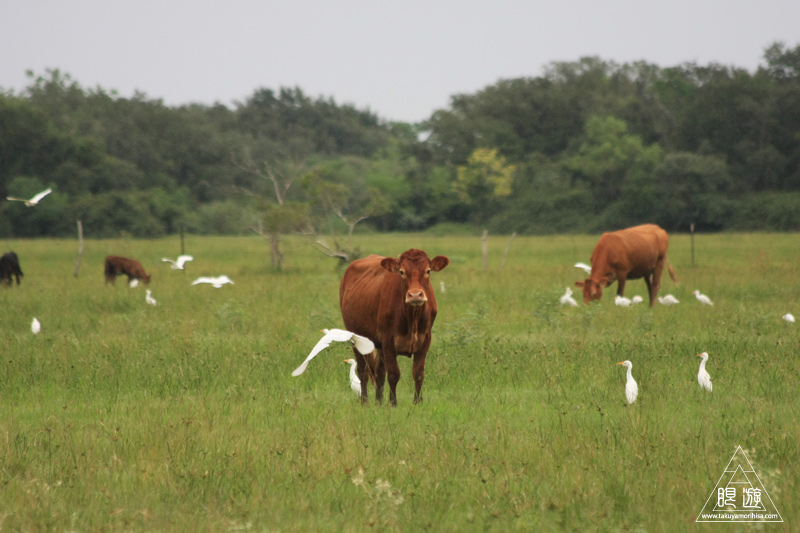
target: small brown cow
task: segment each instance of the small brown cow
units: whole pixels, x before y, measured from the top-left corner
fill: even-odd
[[[373,340],[377,352],[366,357],[354,349],[361,386],[361,403],[367,402],[367,386],[369,373],[375,377],[377,402],[382,402],[385,378],[388,372],[391,405],[396,406],[396,386],[400,377],[400,371],[397,361],[397,355],[413,356],[412,372],[415,385],[414,404],[422,401],[421,390],[424,378],[425,360],[431,341],[431,329],[437,315],[437,304],[430,280],[431,271],[441,271],[450,263],[446,256],[437,256],[431,260],[423,250],[410,249],[397,258],[374,255],[352,262],[346,270],[340,285],[340,304],[343,319],[346,329]]]
[[[116,275],[127,275],[129,284],[134,279],[141,279],[145,284],[149,284],[151,276],[146,273],[140,262],[134,259],[117,256],[107,256],[105,260],[105,270],[104,268],[106,283],[115,283]]]
[[[629,279],[644,278],[650,298],[650,308],[654,305],[660,286],[661,275],[665,264],[673,281],[677,282],[674,272],[667,259],[667,252],[669,240],[667,233],[657,225],[646,224],[603,234],[594,249],[591,258],[591,272],[589,278],[575,283],[577,287],[582,287],[585,304],[601,298],[603,289],[618,280],[618,296],[624,296],[625,283]]]

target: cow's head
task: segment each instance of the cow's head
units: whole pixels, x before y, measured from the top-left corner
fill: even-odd
[[[445,256],[437,256],[431,260],[423,250],[410,249],[397,258],[386,257],[381,262],[381,266],[389,272],[398,274],[402,281],[405,294],[405,303],[414,306],[424,305],[428,299],[428,293],[432,292],[430,281],[430,272],[443,270],[449,263],[449,259]]]
[[[141,278],[144,284],[149,284],[151,280],[151,276],[150,275],[146,275]]]
[[[588,305],[592,301],[601,299],[602,295],[602,291],[608,284],[605,280],[597,281],[589,278],[584,281],[576,281],[575,285],[582,288],[584,299],[584,303]]]

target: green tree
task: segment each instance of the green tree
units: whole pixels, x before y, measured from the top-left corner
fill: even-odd
[[[482,222],[486,220],[491,212],[495,199],[508,197],[511,193],[517,166],[508,163],[504,157],[498,154],[498,149],[478,148],[469,157],[466,165],[458,167],[456,179],[454,186],[456,192],[463,203],[473,206],[474,211]]]

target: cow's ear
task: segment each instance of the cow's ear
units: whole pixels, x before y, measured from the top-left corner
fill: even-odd
[[[449,258],[445,256],[436,256],[431,262],[431,269],[434,271],[440,271],[449,265]]]
[[[575,286],[580,287],[584,287],[585,283],[584,281],[576,281],[575,284]]]
[[[400,267],[400,263],[398,259],[391,257],[385,257],[381,262],[381,267],[390,272],[395,273],[399,271]]]

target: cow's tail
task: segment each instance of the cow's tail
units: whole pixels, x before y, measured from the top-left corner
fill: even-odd
[[[678,285],[678,281],[675,275],[674,271],[669,262],[668,257],[666,260],[665,258],[667,268],[670,275],[670,276],[675,284]]]

